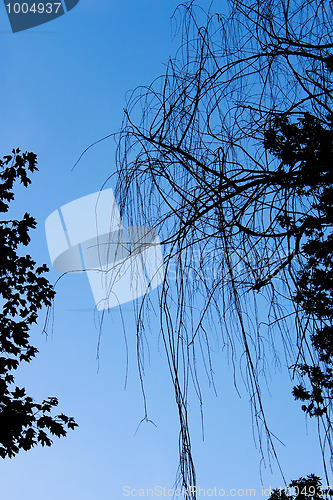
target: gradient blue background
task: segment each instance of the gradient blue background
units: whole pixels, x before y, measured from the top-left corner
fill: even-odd
[[[1,122],[1,157],[16,147],[38,153],[39,171],[33,175],[33,184],[26,190],[18,185],[13,213],[20,217],[26,210],[38,220],[29,251],[37,261],[50,264],[44,231],[44,221],[53,210],[79,197],[99,190],[106,177],[114,171],[114,144],[111,140],[100,143],[88,151],[72,173],[71,168],[80,154],[89,144],[119,129],[127,92],[141,84],[148,84],[163,72],[167,58],[175,53],[179,40],[172,41],[170,18],[178,2],[174,0],[99,0],[81,0],[74,10],[47,24],[18,34],[12,34],[4,7],[0,8],[1,84],[0,102]],[[48,329],[48,338],[40,335],[45,314],[32,333],[32,343],[41,350],[35,360],[18,371],[17,384],[28,387],[28,392],[38,400],[48,396],[59,396],[61,412],[75,416],[80,427],[65,438],[55,439],[52,448],[37,448],[0,463],[0,497],[9,500],[25,498],[37,500],[81,500],[123,498],[122,489],[125,485],[135,488],[173,487],[178,461],[178,428],[177,411],[162,345],[158,341],[158,322],[151,317],[150,358],[146,358],[146,382],[149,416],[158,427],[145,423],[135,432],[144,413],[137,371],[133,305],[127,305],[122,316],[116,307],[106,314],[102,331],[99,365],[96,359],[99,329],[92,296],[86,275],[62,277],[57,286],[55,305]],[[218,399],[203,378],[206,441],[202,441],[199,406],[194,398],[190,409],[194,457],[197,465],[197,482],[203,488],[256,488],[256,497],[261,497],[260,455],[254,445],[248,396],[239,377],[240,400],[233,386],[233,372],[225,354],[217,350],[213,353]],[[294,403],[290,393],[292,384],[285,375],[273,369],[268,391],[264,392],[267,414],[272,430],[287,446],[276,445],[287,480],[313,472],[322,475],[322,463],[316,435],[316,422],[306,424],[298,403]],[[271,470],[261,467],[265,487],[283,485],[275,464]],[[124,332],[127,338],[129,353],[128,383],[125,391],[126,355]],[[54,283],[59,275],[52,269],[48,277]],[[202,0],[201,5],[207,7],[210,2]],[[115,187],[112,180],[107,187]]]

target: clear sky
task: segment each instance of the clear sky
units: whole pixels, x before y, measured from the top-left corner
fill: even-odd
[[[71,168],[80,154],[89,144],[119,129],[127,92],[139,85],[148,84],[162,73],[169,56],[174,54],[179,40],[172,39],[170,18],[178,0],[80,0],[79,4],[65,15],[37,28],[12,34],[4,6],[0,6],[0,68],[1,157],[16,147],[38,154],[39,171],[33,175],[33,183],[28,189],[18,188],[13,211],[20,217],[26,210],[37,219],[38,227],[32,234],[30,252],[36,260],[50,264],[43,224],[48,215],[61,206],[79,197],[98,191],[106,178],[114,172],[114,142],[105,141],[90,149],[72,173]],[[69,275],[60,279],[47,337],[40,335],[45,314],[32,333],[32,342],[40,351],[35,360],[19,370],[16,381],[38,400],[48,396],[57,396],[60,401],[60,410],[75,417],[80,426],[66,438],[55,439],[52,448],[37,448],[2,462],[0,469],[0,499],[13,500],[24,498],[39,500],[81,500],[123,498],[123,486],[138,488],[173,487],[178,461],[178,421],[172,386],[162,348],[158,343],[158,325],[151,317],[150,358],[146,360],[146,382],[149,416],[157,426],[144,423],[137,429],[144,412],[136,363],[134,310],[130,303],[123,308],[123,316],[116,307],[106,315],[101,334],[100,360],[95,360],[100,326],[86,275]],[[199,406],[194,399],[191,407],[193,450],[196,463],[198,486],[228,490],[256,488],[256,497],[261,497],[260,456],[254,445],[248,396],[240,382],[241,400],[234,389],[232,368],[228,367],[226,354],[216,351],[214,356],[217,399],[208,384],[203,385],[205,418],[205,442],[202,441]],[[273,371],[265,397],[266,409],[272,430],[286,446],[276,444],[287,480],[311,473],[322,475],[322,464],[316,436],[316,422],[306,423],[298,403],[293,402],[290,383],[286,376]],[[261,468],[265,487],[283,485],[275,465],[272,470]],[[125,335],[128,343],[128,379],[125,391],[126,365]],[[51,269],[49,279],[54,283],[60,274]],[[202,0],[201,5],[208,6],[210,2]]]

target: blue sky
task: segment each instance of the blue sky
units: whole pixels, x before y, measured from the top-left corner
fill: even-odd
[[[45,219],[53,211],[76,198],[98,191],[106,178],[114,171],[114,143],[109,140],[100,143],[88,151],[72,173],[71,168],[80,154],[89,144],[119,129],[127,93],[139,85],[148,84],[162,73],[168,58],[177,49],[177,39],[172,40],[170,18],[178,2],[173,0],[138,1],[82,0],[71,12],[45,25],[15,34],[11,33],[4,6],[0,8],[1,92],[0,96],[1,126],[1,156],[7,154],[15,147],[38,153],[39,171],[33,175],[33,184],[26,190],[18,186],[13,212],[18,216],[28,210],[37,220],[39,227],[33,232],[30,252],[36,260],[50,264],[44,230]],[[158,343],[158,325],[151,317],[150,354],[145,376],[149,414],[156,426],[144,423],[136,430],[144,413],[136,362],[134,308],[128,303],[121,314],[117,307],[109,311],[103,323],[99,365],[96,358],[99,329],[93,299],[86,275],[70,275],[62,278],[56,286],[57,294],[46,338],[40,334],[45,314],[32,333],[32,343],[41,350],[35,360],[19,370],[16,381],[38,400],[48,396],[57,396],[60,401],[60,410],[75,417],[80,427],[61,440],[55,439],[52,448],[38,448],[3,462],[0,469],[1,497],[7,500],[26,498],[55,500],[123,498],[123,487],[139,488],[172,487],[178,462],[178,424],[172,386],[162,348]],[[207,385],[203,385],[205,408],[205,442],[202,441],[199,406],[194,400],[191,408],[193,449],[199,485],[203,488],[237,489],[256,488],[256,497],[261,496],[260,455],[253,441],[248,395],[240,382],[241,400],[233,388],[233,372],[224,353],[216,351],[214,355],[218,399]],[[272,430],[287,446],[276,445],[287,480],[313,472],[322,475],[321,458],[317,442],[315,421],[306,423],[297,403],[292,401],[291,384],[285,375],[273,371],[265,397],[266,409]],[[282,485],[275,465],[272,471],[261,469],[265,487]],[[126,365],[125,334],[128,344],[128,381],[125,391]],[[48,278],[54,283],[60,275],[52,269]],[[210,2],[202,1],[201,5],[208,6]]]

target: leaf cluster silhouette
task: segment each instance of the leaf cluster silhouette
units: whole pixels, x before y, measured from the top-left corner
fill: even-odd
[[[49,307],[56,292],[44,276],[48,269],[45,264],[38,267],[30,255],[21,255],[19,251],[30,243],[29,230],[36,228],[36,220],[26,212],[21,220],[0,220],[0,290],[2,310],[0,317],[0,456],[12,458],[22,449],[28,451],[37,444],[51,446],[52,442],[50,435],[66,437],[67,429],[74,429],[77,425],[73,418],[62,414],[52,416],[52,411],[58,404],[57,398],[50,397],[38,403],[26,393],[26,389],[16,386],[14,372],[22,362],[31,362],[38,352],[37,348],[30,344],[30,328],[37,323],[38,313],[43,306]],[[0,162],[0,211],[3,215],[8,212],[10,203],[14,200],[14,185],[18,180],[25,188],[31,183],[30,174],[37,170],[37,156],[31,152],[20,153],[20,149],[14,149],[11,155],[6,155]]]
[[[310,474],[305,477],[301,477],[295,480],[292,480],[286,488],[274,489],[268,500],[332,500],[333,491],[329,488],[323,488],[322,481],[320,477],[314,474]]]

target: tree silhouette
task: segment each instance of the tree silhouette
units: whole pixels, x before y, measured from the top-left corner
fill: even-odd
[[[314,351],[318,355],[315,364],[296,363],[295,368],[308,376],[311,386],[311,393],[301,384],[293,390],[295,398],[309,402],[301,407],[310,417],[328,415],[328,425],[332,421],[330,416],[333,384],[332,357],[333,283],[332,267],[333,187],[333,116],[329,116],[330,122],[326,128],[314,116],[305,114],[299,123],[291,125],[286,117],[275,117],[275,128],[267,131],[265,146],[281,160],[280,167],[282,172],[298,163],[299,176],[294,184],[295,193],[300,197],[305,195],[312,200],[311,212],[300,217],[298,226],[290,226],[290,218],[281,217],[281,225],[293,232],[298,231],[305,241],[302,247],[303,265],[297,276],[296,285],[295,301],[301,308],[302,312],[310,323],[312,333],[310,337]],[[303,341],[305,341],[308,327],[304,332]]]
[[[301,477],[296,480],[292,480],[285,490],[281,488],[273,490],[272,494],[269,498],[269,500],[318,500],[323,499],[327,500],[332,498],[333,492],[329,489],[322,489],[322,481],[319,477],[314,474],[310,474],[305,478]]]
[[[117,153],[118,175],[117,193],[123,215],[133,225],[148,224],[157,230],[165,246],[166,279],[159,292],[161,333],[174,387],[180,422],[180,480],[185,488],[196,483],[189,428],[188,401],[190,387],[194,390],[203,409],[200,375],[203,371],[214,388],[211,349],[218,344],[229,351],[236,375],[237,359],[243,359],[241,375],[250,394],[254,429],[264,461],[278,458],[264,410],[261,385],[272,359],[279,364],[278,351],[282,346],[290,375],[296,382],[293,395],[307,403],[302,406],[308,415],[318,417],[323,456],[332,452],[332,343],[330,339],[332,312],[331,250],[332,204],[332,124],[333,18],[329,0],[279,0],[249,1],[229,0],[227,12],[204,11],[191,2],[178,8],[174,17],[183,41],[175,57],[169,61],[165,74],[151,85],[137,89],[130,98],[121,130]],[[138,311],[137,344],[139,374],[144,392],[143,365],[145,315],[152,305],[146,295]]]
[[[38,267],[30,255],[20,256],[18,252],[21,245],[27,246],[30,240],[29,230],[36,227],[36,221],[26,212],[21,220],[0,220],[0,288],[2,307],[0,319],[0,454],[2,458],[15,456],[20,449],[27,450],[38,444],[51,446],[52,442],[49,433],[58,437],[66,435],[66,427],[73,430],[77,425],[73,418],[62,414],[51,416],[52,409],[58,405],[58,399],[52,396],[38,404],[26,393],[25,388],[16,387],[13,373],[23,361],[30,362],[36,355],[38,350],[30,344],[29,331],[31,326],[37,322],[38,312],[43,306],[50,306],[55,292],[43,274],[49,270],[45,264]],[[37,156],[30,152],[19,154],[21,150],[17,149],[0,160],[0,213],[8,212],[10,202],[14,200],[13,185],[17,179],[26,187],[30,184],[29,172],[37,170]]]

